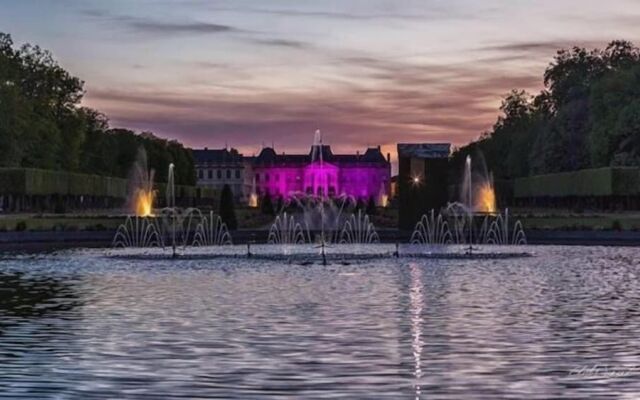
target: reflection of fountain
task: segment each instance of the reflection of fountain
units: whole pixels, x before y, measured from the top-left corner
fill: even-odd
[[[208,217],[202,217],[201,222],[197,225],[192,244],[194,246],[212,246],[231,245],[232,243],[231,237],[226,225],[222,220],[220,216],[215,216],[211,211]]]
[[[346,220],[346,221],[340,235],[340,244],[366,244],[379,243],[379,237],[374,226],[369,220],[369,216],[365,214],[360,210],[358,210],[357,214],[351,214],[350,218]]]
[[[153,208],[155,197],[155,191],[153,190],[154,178],[154,171],[148,167],[146,150],[140,146],[137,157],[132,169],[129,182],[129,199],[128,203],[135,215],[141,217],[153,216]]]

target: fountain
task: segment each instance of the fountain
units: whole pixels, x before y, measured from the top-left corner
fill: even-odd
[[[461,191],[460,202],[466,204],[473,212],[478,213],[492,214],[496,213],[497,209],[493,179],[492,175],[488,171],[482,155],[478,153],[478,162],[472,165],[472,157],[468,154],[465,160],[465,169]]]
[[[475,245],[521,245],[526,244],[526,236],[520,221],[510,224],[508,208],[502,213],[496,208],[495,193],[492,179],[480,156],[480,172],[474,172],[471,155],[465,158],[465,165],[461,195],[461,201],[450,203],[440,214],[433,210],[429,213],[422,216],[421,220],[416,224],[411,239],[411,244],[429,245],[465,244],[467,254],[472,255]]]
[[[428,214],[423,215],[420,221],[416,224],[410,240],[411,244],[420,245],[467,245],[467,253],[471,253],[475,248],[471,245],[526,245],[526,236],[523,229],[522,223],[518,220],[511,225],[509,215],[509,209],[505,209],[504,213],[498,212],[490,214],[471,213],[468,208],[460,203],[451,203],[441,214],[432,209]]]
[[[506,208],[504,216],[500,214],[496,218],[491,224],[487,234],[487,238],[486,242],[490,244],[503,245],[526,245],[526,237],[521,223],[518,219],[511,227],[509,224],[509,210]]]
[[[248,203],[249,207],[253,208],[257,208],[258,206],[258,196],[256,190],[256,179],[254,175],[252,182],[252,189],[250,194]]]
[[[286,245],[297,244],[305,244],[305,230],[300,223],[296,221],[295,217],[284,212],[283,214],[277,216],[269,231],[268,240],[267,239],[268,244]],[[306,232],[308,237],[309,233],[307,228]]]
[[[170,245],[172,252],[172,257],[177,257],[177,247],[184,249],[190,244],[194,246],[217,246],[231,244],[231,237],[226,225],[222,222],[221,218],[210,212],[208,217],[203,215],[199,208],[181,208],[176,205],[175,180],[175,167],[173,163],[169,164],[166,191],[166,206],[157,212],[154,210],[155,192],[153,185],[153,171],[147,170],[146,155],[142,149],[134,166],[131,182],[132,203],[135,214],[128,216],[124,223],[118,227],[112,243],[114,247],[164,247]]]
[[[306,230],[310,242],[324,243],[328,244],[339,242],[339,235],[344,223],[346,211],[356,206],[357,203],[354,198],[344,195],[334,199],[328,197],[299,194],[291,198],[292,203],[300,212],[301,219],[299,222]],[[311,237],[311,231],[321,233],[314,241]]]
[[[340,244],[370,244],[379,243],[379,237],[373,224],[371,223],[368,215],[362,212],[362,210],[358,210],[356,214],[351,214],[350,218],[346,220],[346,221],[340,235]]]
[[[389,196],[387,193],[387,189],[384,184],[385,183],[381,183],[381,185],[379,193],[379,204],[384,208],[388,207],[389,203]]]
[[[155,198],[154,181],[154,170],[148,168],[147,155],[144,148],[140,146],[130,174],[128,191],[129,195],[127,205],[134,214],[126,217],[125,222],[118,227],[112,243],[113,247],[163,247],[163,237],[154,217],[153,206]]]
[[[331,197],[326,189],[329,181],[323,158],[321,131],[316,131],[311,155],[313,168],[309,176],[305,176],[305,187],[314,188],[308,193],[295,193],[284,201],[268,231],[267,244],[281,246],[282,252],[260,254],[251,251],[250,242],[247,242],[247,257],[304,256],[307,249],[301,245],[309,244],[319,251],[323,264],[327,262],[327,250],[335,246],[330,256],[376,257],[365,245],[380,244],[380,237],[369,216],[364,212],[363,207],[354,197],[343,195]],[[154,210],[153,172],[147,169],[145,156],[142,152],[134,168],[131,192],[134,213],[118,229],[113,241],[113,247],[170,247],[172,257],[178,257],[178,249],[186,250],[189,246],[202,247],[232,245],[231,235],[221,218],[211,212],[206,216],[197,208],[181,208],[176,205],[175,165],[169,164],[165,208]],[[467,255],[471,255],[477,245],[526,245],[526,237],[519,221],[512,222],[507,208],[502,214],[495,207],[495,196],[489,175],[474,174],[471,156],[466,158],[463,185],[463,201],[449,204],[441,213],[433,209],[419,220],[409,242],[413,245],[438,246],[467,245]],[[466,256],[458,252],[430,251],[428,255],[443,257]],[[207,249],[197,252],[184,252],[183,256],[212,256]],[[394,253],[382,253],[400,257],[399,242]],[[387,192],[382,186],[379,193],[381,201]],[[347,245],[345,254],[339,245]],[[254,181],[252,194],[256,194]],[[300,246],[294,252],[292,246]],[[483,253],[478,256],[486,256],[491,253]],[[422,252],[418,256],[427,254]]]
[[[319,183],[320,187],[326,187],[326,177],[324,172],[323,153],[321,132],[318,128],[314,135],[314,140],[312,148],[311,163],[318,165],[318,170],[319,174],[315,174],[314,178],[315,180],[318,176],[320,181]],[[321,226],[321,237],[320,237],[322,249],[322,254],[324,259],[324,250],[326,242],[325,229],[325,203],[324,199],[320,202]],[[323,190],[321,196],[326,196],[327,192]],[[318,186],[318,182],[314,182],[313,187]]]
[[[449,228],[448,222],[441,213],[436,216],[434,210],[431,210],[430,214],[425,214],[417,224],[410,240],[411,244],[432,245],[446,245],[455,242]]]
[[[112,246],[125,248],[132,247],[164,247],[162,235],[158,226],[153,218],[133,216],[128,216],[123,224],[119,226],[112,242]]]
[[[155,171],[148,168],[147,155],[144,147],[140,147],[130,175],[129,184],[129,206],[137,217],[146,217],[153,216],[153,206],[155,198],[155,192],[153,188]]]
[[[305,176],[305,188],[311,188],[308,193],[294,193],[289,195],[271,226],[268,235],[267,243],[273,245],[281,245],[283,253],[287,253],[289,245],[314,244],[319,248],[323,261],[326,262],[326,250],[335,244],[364,244],[379,243],[379,237],[368,216],[361,210],[356,210],[358,203],[355,198],[343,194],[336,197],[331,197],[328,190],[331,170],[325,165],[321,132],[317,130],[314,135],[314,139],[311,153],[311,172]],[[386,195],[386,190],[382,186],[380,196]]]
[[[232,241],[231,236],[226,225],[222,220],[220,216],[217,216],[210,212],[208,217],[202,217],[201,221],[197,226],[193,238],[192,246],[214,246],[231,245]]]

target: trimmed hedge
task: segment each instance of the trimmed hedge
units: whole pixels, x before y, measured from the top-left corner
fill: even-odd
[[[120,198],[126,198],[128,183],[126,179],[61,171],[24,168],[0,168],[0,194],[25,195],[55,195],[90,196]],[[176,185],[176,198],[190,198],[213,199],[217,198],[217,193],[214,189],[189,186]],[[160,197],[166,193],[166,184],[161,183],[155,185]]]
[[[0,194],[29,195],[75,195],[98,196],[117,198],[125,198],[127,191],[127,180],[118,178],[59,171],[25,168],[0,168]]]
[[[593,196],[624,196],[640,194],[640,169],[633,167],[607,167],[595,169],[586,169],[577,171],[534,176],[516,179],[514,185],[514,197],[519,198],[552,197]]]

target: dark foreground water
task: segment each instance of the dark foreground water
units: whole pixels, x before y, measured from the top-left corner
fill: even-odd
[[[287,398],[487,398],[573,398],[640,398],[640,258],[637,248],[530,247],[534,258],[474,261],[390,259],[324,266],[259,260],[129,260],[108,258],[99,252],[66,252],[45,256],[0,259],[0,397],[68,399],[116,398]]]

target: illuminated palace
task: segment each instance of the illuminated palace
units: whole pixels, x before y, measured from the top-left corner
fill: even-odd
[[[289,198],[295,195],[304,194],[334,197],[345,195],[366,201],[371,198],[379,205],[386,205],[389,192],[391,168],[390,155],[384,156],[379,147],[369,148],[362,154],[334,154],[329,145],[318,144],[312,146],[308,154],[279,154],[272,148],[264,147],[257,156],[242,157],[242,173],[244,180],[242,193],[238,194],[240,199],[247,201],[253,191],[260,198],[268,194],[272,198]],[[204,154],[205,150],[195,152],[199,185],[210,186],[209,178],[220,177],[222,182],[226,176],[235,177],[235,173],[207,171],[218,166],[202,161],[211,159]],[[220,168],[229,168],[229,166],[220,164]],[[221,150],[207,150],[212,152]]]

